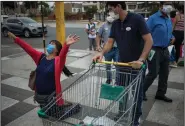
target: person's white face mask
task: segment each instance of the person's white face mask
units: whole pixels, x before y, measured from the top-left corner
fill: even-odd
[[[110,23],[112,23],[114,20],[114,18],[110,16],[108,16],[106,20]]]
[[[162,11],[166,14],[168,14],[169,16],[170,13],[173,9],[174,8],[170,5],[163,5]]]
[[[109,12],[109,15],[114,19],[119,19],[119,14],[115,14],[114,12]]]

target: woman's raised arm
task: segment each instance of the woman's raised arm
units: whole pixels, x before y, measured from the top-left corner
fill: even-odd
[[[60,66],[62,71],[63,69],[63,68],[65,64],[67,53],[69,49],[69,46],[77,42],[78,40],[79,42],[80,37],[75,35],[69,35],[66,40],[65,44],[64,44],[62,49],[59,55],[60,59]]]
[[[17,44],[21,47],[26,51],[28,55],[30,55],[36,64],[38,64],[38,63],[40,59],[40,57],[43,53],[39,51],[38,51],[32,47],[23,40],[18,37],[16,37],[13,33],[9,32],[8,31],[8,36],[13,39],[14,39],[15,43]]]

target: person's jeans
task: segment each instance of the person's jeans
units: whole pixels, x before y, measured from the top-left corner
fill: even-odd
[[[170,62],[172,62],[176,61],[176,57],[175,59],[176,55],[175,48],[173,48],[171,53],[170,56]]]
[[[109,51],[109,52],[104,55],[105,59],[105,61],[112,61],[113,59],[114,62],[118,62],[119,54],[118,48],[114,47]],[[107,76],[107,80],[111,82],[112,78],[111,67],[111,65],[106,65]]]
[[[136,106],[134,106],[132,118],[133,120],[134,118],[133,122],[134,124],[132,125],[136,126],[134,125],[139,125],[139,119],[142,114],[142,109],[143,93],[143,87],[147,66],[145,66],[145,68],[143,70],[142,77],[140,83],[138,83],[136,90],[136,95],[134,101],[136,102]],[[118,78],[119,80],[117,84],[118,85],[127,87],[137,76],[138,74],[133,72],[132,75],[133,76],[128,76],[124,74],[124,75],[119,74]],[[120,113],[121,111],[125,111],[131,106],[125,105],[125,103],[127,104],[129,95],[127,93],[126,96],[123,98],[123,102],[120,102],[119,105],[119,109]],[[127,71],[126,71],[119,69],[120,72],[129,72]],[[133,86],[134,87],[137,85]]]
[[[96,48],[96,42],[95,38],[89,38],[89,50],[92,51],[92,47],[95,52]]]

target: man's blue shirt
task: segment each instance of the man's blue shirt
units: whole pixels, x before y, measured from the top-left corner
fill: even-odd
[[[164,47],[164,48],[169,46],[171,39],[175,37],[172,34],[172,22],[170,18],[166,17],[164,17],[162,13],[160,12],[162,11],[159,11],[157,12],[151,16],[149,18],[146,23],[147,23],[147,24],[152,36],[154,44],[153,43],[153,47]]]

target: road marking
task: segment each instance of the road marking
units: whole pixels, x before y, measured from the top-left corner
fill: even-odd
[[[12,46],[2,45],[1,44],[1,48],[8,48]]]
[[[7,60],[12,59],[10,57],[15,56],[19,55],[18,56],[22,54],[26,54],[26,52],[20,52],[22,53],[18,53],[10,55],[3,57],[1,57],[1,60],[5,61],[3,60]]]
[[[6,57],[2,57],[1,59],[2,61],[10,59],[11,58]]]

